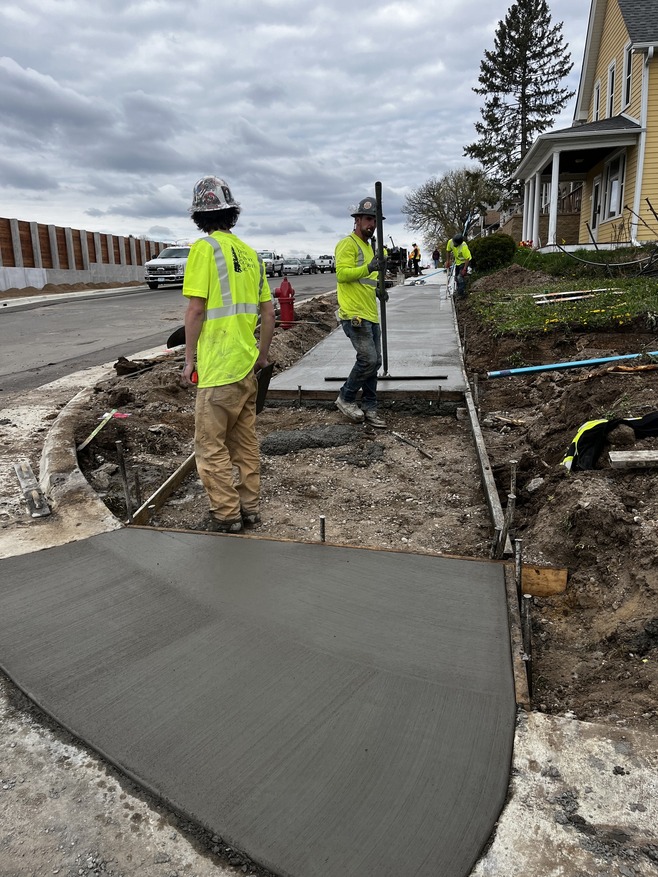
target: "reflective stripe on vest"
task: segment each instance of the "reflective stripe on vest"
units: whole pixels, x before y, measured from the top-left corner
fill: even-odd
[[[366,264],[365,259],[364,253],[360,246],[357,245],[358,253],[356,263],[356,267],[360,267]],[[358,282],[365,285],[377,288],[378,286],[378,281],[367,278],[361,278]]]
[[[208,309],[205,315],[206,320],[220,319],[238,314],[259,314],[259,308],[258,304],[239,302],[220,307]],[[223,288],[230,288],[227,264],[221,246],[213,236],[202,238],[212,246],[220,284],[220,293]],[[259,289],[259,298],[262,291],[264,273],[261,266]]]

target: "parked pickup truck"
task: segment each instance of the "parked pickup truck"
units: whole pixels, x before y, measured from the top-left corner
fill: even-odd
[[[326,271],[335,272],[335,259],[333,255],[322,255],[315,260],[317,268],[322,274]]]
[[[281,277],[283,274],[283,270],[284,260],[282,256],[276,254],[272,251],[258,251],[258,255],[264,264],[265,266],[267,276],[272,277],[276,274]]]
[[[157,289],[161,283],[174,283],[182,285],[184,278],[185,269],[190,250],[190,246],[172,246],[164,248],[157,257],[145,262],[145,279],[150,289]]]

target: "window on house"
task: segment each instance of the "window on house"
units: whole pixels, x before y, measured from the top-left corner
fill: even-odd
[[[632,48],[630,43],[625,47],[624,54],[624,73],[623,92],[622,109],[626,108],[630,103],[631,99],[632,67]]]
[[[593,121],[598,121],[600,117],[600,81],[597,81],[594,91],[593,110]]]
[[[607,105],[607,117],[613,116],[614,112],[614,105],[615,79],[616,65],[613,61],[608,70],[608,82]]]
[[[607,163],[605,171],[605,200],[604,219],[610,219],[619,216],[623,210],[623,200],[625,169],[625,153],[619,153]]]

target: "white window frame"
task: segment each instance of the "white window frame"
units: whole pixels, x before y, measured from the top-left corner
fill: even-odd
[[[601,86],[600,80],[597,81],[594,87],[593,108],[593,121],[598,121],[600,118],[600,108]]]
[[[616,61],[613,61],[608,68],[608,86],[606,106],[608,119],[614,115],[615,82],[616,76]]]
[[[603,210],[602,221],[607,221],[618,218],[623,214],[623,208],[626,167],[626,150],[624,149],[612,156],[606,163],[603,176]]]
[[[622,88],[622,110],[626,109],[631,104],[632,88],[632,43],[628,42],[624,49],[624,68]]]

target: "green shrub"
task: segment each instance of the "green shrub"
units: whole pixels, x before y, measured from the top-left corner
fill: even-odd
[[[496,270],[507,266],[512,263],[517,252],[517,245],[512,237],[504,233],[496,233],[489,236],[475,239],[468,244],[472,257],[474,270],[479,273]]]

